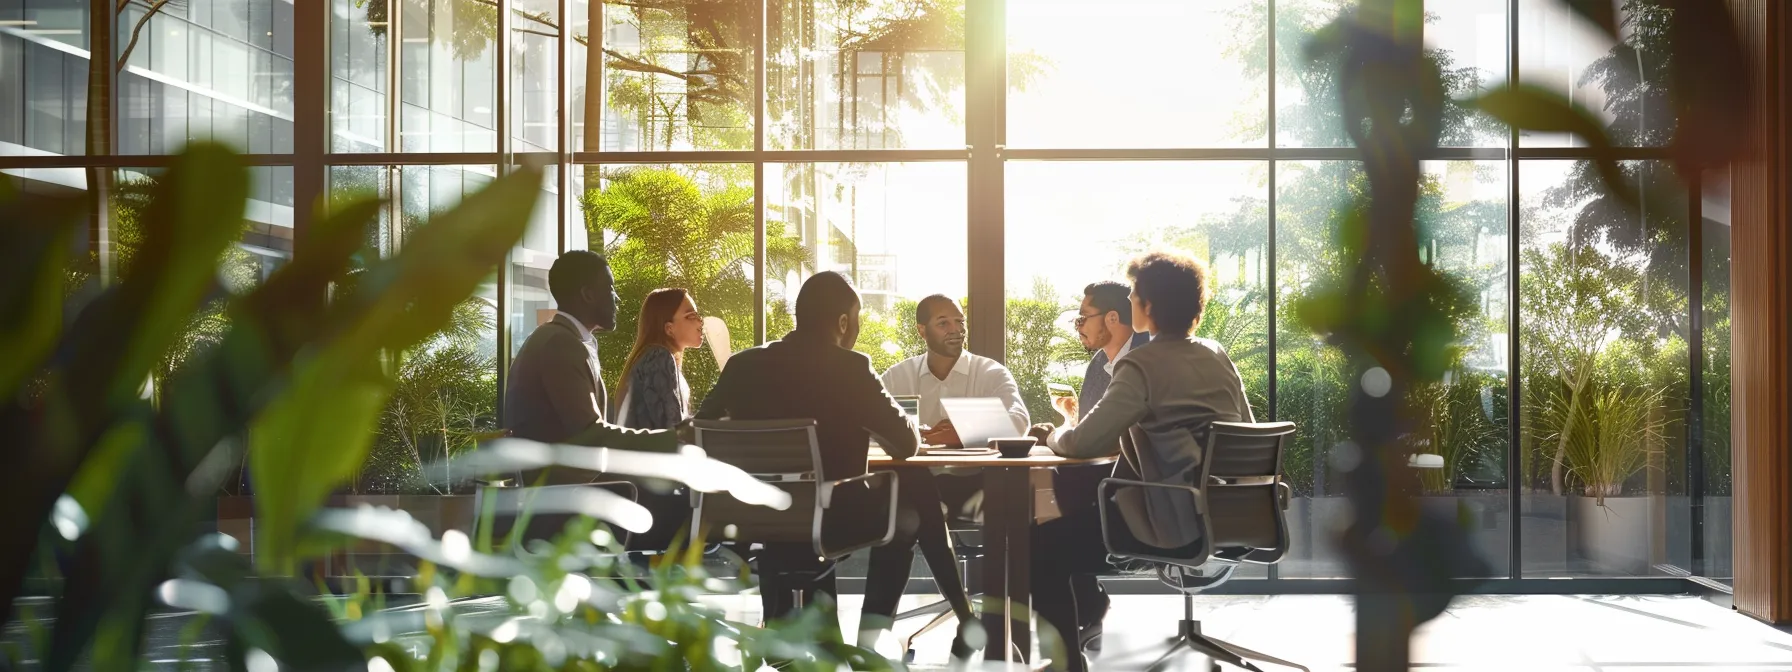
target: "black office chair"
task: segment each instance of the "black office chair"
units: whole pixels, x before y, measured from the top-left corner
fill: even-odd
[[[1281,461],[1285,445],[1295,432],[1293,423],[1274,423],[1213,423],[1196,476],[1185,485],[1110,478],[1101,482],[1099,500],[1104,542],[1112,559],[1125,563],[1151,563],[1161,580],[1184,594],[1185,614],[1169,649],[1148,668],[1154,672],[1166,668],[1179,653],[1190,652],[1206,655],[1217,672],[1221,662],[1255,672],[1262,670],[1249,661],[1266,662],[1306,671],[1306,667],[1204,635],[1194,615],[1193,595],[1228,581],[1239,563],[1275,564],[1288,552],[1290,536],[1284,513],[1292,491],[1281,478]],[[1151,459],[1150,438],[1137,426],[1129,434],[1133,457]]]
[[[543,512],[532,509],[530,503],[534,497],[558,489],[596,487],[638,503],[640,499],[639,489],[634,483],[626,481],[606,481],[583,484],[572,484],[537,486],[520,486],[515,480],[478,481],[473,509],[475,520],[472,529],[478,534],[483,534],[479,527],[489,524],[485,512],[489,506],[494,511],[489,520],[491,539],[495,545],[508,539],[519,521],[524,527],[517,540],[520,545],[537,540],[551,540],[562,532],[568,523],[579,515],[559,512]],[[631,534],[618,528],[618,542],[626,546]]]
[[[782,511],[743,502],[725,493],[693,493],[693,531],[703,539],[744,543],[808,543],[819,560],[828,561],[814,571],[785,572],[779,579],[812,579],[815,572],[832,571],[831,563],[857,551],[887,543],[894,537],[898,482],[893,472],[872,472],[846,479],[828,480],[821,478],[822,462],[814,420],[802,419],[754,421],[693,421],[695,442],[712,459],[727,463],[774,485],[791,496],[792,505]],[[808,596],[793,588],[794,605],[802,608]]]

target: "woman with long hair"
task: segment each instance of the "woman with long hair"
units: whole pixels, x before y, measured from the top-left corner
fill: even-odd
[[[652,291],[644,300],[638,320],[635,342],[623,368],[617,395],[620,401],[615,416],[621,426],[640,429],[672,429],[689,417],[689,387],[682,373],[682,361],[685,350],[701,346],[704,321],[687,289],[667,288]]]

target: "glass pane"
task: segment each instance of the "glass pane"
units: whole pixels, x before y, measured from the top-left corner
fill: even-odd
[[[101,262],[98,249],[88,235],[69,236],[66,261],[68,269],[64,275],[62,317],[64,326],[70,326],[88,302],[101,292]],[[87,170],[78,168],[55,168],[51,169],[0,169],[0,180],[21,196],[46,196],[64,198],[83,197],[87,187]]]
[[[389,102],[387,96],[390,86],[388,0],[331,0],[329,45],[331,53],[331,149],[335,152],[386,152]]]
[[[1425,37],[1427,53],[1437,60],[1452,98],[1459,99],[1504,86],[1507,76],[1507,0],[1429,0],[1425,3],[1427,14]],[[1508,128],[1490,118],[1453,104],[1446,111],[1445,130],[1438,144],[1448,147],[1506,147]]]
[[[209,348],[221,342],[230,325],[228,310],[229,296],[249,291],[292,257],[291,168],[251,168],[250,200],[246,204],[237,244],[227,247],[219,259],[218,278],[227,295],[208,298],[187,323],[183,335],[176,339],[152,372],[152,389],[156,395],[167,381]],[[130,274],[144,243],[146,221],[164,170],[155,168],[130,168],[115,170],[111,187],[110,264],[115,278]],[[284,193],[285,203],[268,201],[280,199]]]
[[[510,351],[507,356],[513,358],[536,327],[551,319],[555,311],[555,304],[549,292],[548,271],[558,256],[559,242],[558,201],[562,196],[558,168],[549,167],[545,172],[543,188],[522,241],[511,253],[508,304]]]
[[[1050,405],[1049,382],[1080,389],[1094,349],[1084,346],[1073,324],[1086,286],[1099,281],[1127,282],[1124,269],[1133,258],[1154,249],[1172,249],[1209,262],[1214,293],[1196,333],[1221,342],[1236,363],[1257,419],[1268,420],[1268,310],[1265,265],[1268,239],[1267,164],[1260,162],[1014,162],[1007,165],[1006,330],[1007,360],[1035,422],[1062,422]],[[1266,577],[1266,568],[1249,564],[1239,569],[1239,576]]]
[[[753,256],[754,209],[751,166],[732,164],[637,166],[599,169],[588,166],[581,205],[590,248],[608,256],[620,299],[616,332],[598,335],[603,376],[610,389],[617,389],[621,372],[634,343],[640,310],[650,291],[673,286],[689,290],[699,312],[725,321],[733,348],[751,347],[754,316]],[[691,407],[696,409],[715,382],[719,369],[708,342],[703,347],[685,353],[683,372],[691,392]]]
[[[1732,575],[1732,462],[1730,396],[1731,352],[1730,281],[1731,276],[1730,175],[1728,169],[1708,171],[1704,179],[1702,207],[1703,277],[1703,465],[1703,575],[1728,583]]]
[[[1344,147],[1352,144],[1341,123],[1334,64],[1327,63],[1309,64],[1304,49],[1313,33],[1336,19],[1349,4],[1335,0],[1277,0],[1276,55],[1277,145],[1287,147]],[[1426,2],[1426,52],[1439,63],[1450,99],[1464,99],[1506,81],[1506,0],[1430,0]],[[1506,128],[1452,103],[1446,108],[1440,140],[1441,146],[1505,146]]]
[[[1639,576],[1670,560],[1664,520],[1669,498],[1684,495],[1688,369],[1685,192],[1665,161],[1625,163],[1624,173],[1652,202],[1643,210],[1628,210],[1602,189],[1591,164],[1568,161],[1528,161],[1521,164],[1523,222],[1520,288],[1524,448],[1520,452],[1524,575],[1529,576]]]
[[[358,476],[350,483],[350,495],[446,494],[441,483],[431,483],[422,472],[422,466],[472,449],[479,438],[496,429],[497,393],[495,283],[487,282],[465,301],[446,328],[421,343],[398,354],[391,363],[398,380],[392,399],[383,411],[373,447]],[[402,251],[404,237],[428,226],[433,215],[453,208],[462,199],[495,179],[494,166],[407,166],[391,171],[397,174],[396,206],[401,224],[379,242],[382,256]],[[332,196],[338,198],[364,192],[390,169],[337,168],[332,170]]]
[[[559,151],[559,90],[557,86],[559,62],[558,40],[560,21],[557,2],[553,0],[510,0],[512,11],[511,20],[512,60],[511,64],[510,121],[514,152],[550,151]]]
[[[43,1],[0,3],[0,155],[79,155],[87,153],[85,129],[89,61],[82,52],[88,48],[90,3],[75,0]]]
[[[793,0],[772,0],[770,36],[773,53],[767,64],[767,146],[776,149],[865,149],[962,147],[964,143],[964,3],[960,0],[924,0],[920,2],[818,3]]]
[[[871,357],[874,370],[881,373],[903,359],[925,352],[913,325],[916,300],[935,293],[964,301],[967,295],[966,218],[966,167],[959,163],[894,163],[890,164],[776,164],[767,166],[767,339],[780,338],[794,327],[794,297],[804,279],[817,271],[832,270],[848,275],[862,296],[863,306],[858,350]],[[966,305],[967,317],[976,319],[976,307]]]
[[[1266,17],[1263,2],[1170,2],[1162,0],[1121,0],[1093,5],[1075,0],[1011,0],[1007,5],[1009,95],[1006,144],[1017,147],[1185,147],[1263,145],[1266,135],[1265,79]]]
[[[601,45],[604,53],[602,150],[616,151],[753,149],[753,108],[756,30],[760,24],[759,3],[733,2],[682,2],[659,6],[630,3],[606,3]],[[600,44],[588,37],[583,42],[587,65]],[[587,96],[598,87],[586,66],[584,83]],[[581,107],[587,120],[591,113],[588,105]]]
[[[215,140],[249,153],[291,153],[292,145],[293,100],[292,3],[285,0],[249,0],[233,3],[131,3],[119,14],[117,61],[128,65],[119,73],[119,154],[160,154],[176,152],[193,140]]]
[[[1477,301],[1478,310],[1457,326],[1462,332],[1455,361],[1443,381],[1423,385],[1411,394],[1413,426],[1404,438],[1407,452],[1440,455],[1445,467],[1420,471],[1421,505],[1464,521],[1471,542],[1496,576],[1509,573],[1510,517],[1505,470],[1507,456],[1506,183],[1503,162],[1426,162],[1421,187],[1421,258],[1459,281]],[[1300,429],[1284,468],[1298,496],[1289,514],[1297,545],[1281,566],[1282,577],[1330,578],[1347,576],[1347,567],[1332,538],[1350,518],[1340,471],[1332,464],[1333,448],[1349,439],[1348,388],[1355,371],[1341,353],[1305,329],[1295,317],[1283,312],[1277,326],[1277,419],[1294,422]],[[1345,272],[1347,262],[1334,245],[1335,209],[1346,206],[1348,195],[1364,190],[1366,177],[1356,162],[1279,163],[1276,249],[1278,306],[1294,306],[1323,279]]]
[[[1627,50],[1619,47],[1597,27],[1572,12],[1566,4],[1549,0],[1518,0],[1520,81],[1545,87],[1570,98],[1604,122],[1613,144],[1620,146],[1664,146],[1669,144],[1673,113],[1668,96],[1669,71],[1667,42],[1672,11],[1658,0],[1625,1],[1619,11],[1620,33]],[[1566,134],[1520,132],[1520,145],[1541,147],[1586,146],[1584,141]]]
[[[496,4],[455,0],[402,0],[401,6],[400,47],[401,103],[399,152],[487,152],[496,150]]]

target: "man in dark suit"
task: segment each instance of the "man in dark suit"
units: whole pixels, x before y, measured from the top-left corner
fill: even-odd
[[[734,354],[695,417],[702,419],[764,420],[809,418],[816,420],[825,480],[845,479],[866,473],[870,437],[875,435],[886,453],[903,460],[918,453],[919,437],[915,423],[886,391],[867,356],[852,350],[859,332],[860,298],[844,275],[824,271],[806,280],[796,299],[796,329],[782,339]],[[891,542],[871,552],[860,646],[868,646],[887,627],[908,578],[914,547],[918,541],[941,589],[965,623],[971,619],[970,603],[960,582],[938,493],[927,469],[899,470],[897,531]],[[791,592],[834,594],[833,567],[826,567],[812,584],[789,586],[762,585],[762,601],[768,621],[793,611]],[[789,546],[770,544],[760,557],[760,569],[816,568],[814,552],[807,544]]]
[[[675,452],[679,444],[674,432],[624,429],[606,422],[603,414],[608,405],[607,390],[603,382],[594,331],[609,331],[615,328],[618,301],[610,268],[603,256],[587,251],[571,251],[558,258],[549,271],[549,289],[557,304],[557,315],[530,334],[511,363],[504,395],[504,427],[515,437],[551,443],[566,443],[653,452]],[[555,468],[546,475],[546,485],[593,482],[597,474]],[[540,472],[524,474],[524,485],[535,484]]]

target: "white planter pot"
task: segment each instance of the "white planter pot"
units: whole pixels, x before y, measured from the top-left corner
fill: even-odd
[[[1626,576],[1644,576],[1651,572],[1651,518],[1650,499],[1645,496],[1605,497],[1602,505],[1593,497],[1575,495],[1567,497],[1571,552],[1590,562],[1599,573]]]

